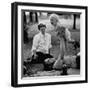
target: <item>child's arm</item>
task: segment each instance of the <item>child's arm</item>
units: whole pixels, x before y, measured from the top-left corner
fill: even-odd
[[[74,42],[76,40],[71,39],[71,34],[69,30],[68,29],[67,27],[65,31],[66,38],[68,42]]]

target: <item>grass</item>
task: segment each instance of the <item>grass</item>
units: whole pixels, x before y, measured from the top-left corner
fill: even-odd
[[[40,20],[40,22],[44,22],[46,24],[47,28],[46,32],[50,33],[52,37],[51,40],[52,46],[51,53],[56,59],[58,57],[60,49],[59,50],[59,46],[60,44],[55,32],[53,26],[51,26],[51,23],[50,25],[49,20]],[[26,60],[29,56],[30,58],[31,53],[30,50],[31,52],[32,43],[34,35],[35,35],[39,32],[37,28],[37,24],[33,24],[35,25],[29,26],[28,32],[29,42],[27,44],[23,44],[23,55],[24,59],[22,60]],[[62,19],[62,23],[70,28],[71,36],[71,38],[77,41],[81,40],[80,39],[80,30],[79,29],[75,30],[72,29],[72,24],[71,23],[66,23],[68,22],[64,23],[65,21],[66,20],[63,21]],[[64,54],[69,55],[74,55],[76,51],[72,48],[74,48],[72,44],[69,43],[68,46],[67,52]],[[58,74],[57,75],[59,74],[57,73],[61,74],[59,73],[61,72],[56,72],[56,71],[52,73],[43,71],[43,73],[41,70],[40,74],[38,71],[39,74],[38,75],[34,74],[34,75],[39,76],[47,75],[50,76]],[[70,70],[72,71],[69,70],[70,73],[77,73],[75,72],[81,73],[79,71],[75,70]],[[78,28],[79,27],[79,23],[77,23]],[[69,22],[71,20],[67,21]]]
[[[57,57],[59,52],[59,44],[60,44],[58,39],[55,33],[55,31],[49,31],[51,32],[47,32],[51,34],[52,38],[51,39],[52,45],[51,54],[55,56],[53,57]],[[29,36],[32,36],[32,37],[29,37],[29,43],[24,45],[24,58],[25,60],[28,56],[29,58],[31,47],[32,47],[33,36],[35,35],[36,33],[37,32],[33,33],[29,33],[32,34]],[[74,40],[79,41],[80,39],[80,32],[78,30],[74,31],[72,29],[71,34],[71,36]],[[68,44],[68,49],[66,53],[66,55],[74,55],[75,54],[75,50],[72,49],[74,48],[72,44]]]
[[[39,23],[43,23],[46,24],[47,28],[46,27],[46,32],[50,33],[52,37],[51,40],[52,38],[51,42],[53,46],[51,51],[51,55],[52,53],[56,58],[58,56],[59,50],[59,44],[60,44],[58,39],[54,30],[54,28],[50,23],[49,18],[44,18],[46,19],[40,18],[39,19]],[[71,38],[77,41],[80,41],[80,21],[78,18],[76,21],[76,25],[77,29],[75,30],[72,29],[73,19],[65,19],[61,17],[60,18],[60,24],[66,26],[64,27],[68,27],[71,33]],[[33,25],[29,25],[28,28],[29,26],[28,33],[29,43],[28,44],[24,44],[24,48],[23,46],[24,50],[23,49],[24,52],[24,59],[25,59],[30,56],[30,52],[32,45],[32,43],[34,35],[36,35],[39,31],[37,25],[39,24],[37,23]],[[66,55],[74,55],[75,53],[75,51],[73,49],[73,45],[72,44],[68,44],[68,49],[66,53]]]

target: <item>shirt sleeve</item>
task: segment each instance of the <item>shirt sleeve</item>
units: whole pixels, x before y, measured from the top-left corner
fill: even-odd
[[[52,47],[51,42],[51,35],[48,34],[47,37],[47,45],[45,47],[47,51]]]
[[[66,35],[66,39],[70,41],[71,39],[71,34],[69,30],[67,29],[69,28],[66,28],[65,35]]]
[[[36,50],[38,46],[38,42],[39,38],[38,36],[34,36],[33,41],[32,50],[30,51]]]

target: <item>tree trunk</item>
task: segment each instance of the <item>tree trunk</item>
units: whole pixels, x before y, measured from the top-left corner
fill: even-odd
[[[74,29],[76,29],[76,14],[72,15],[74,16],[73,28]]]
[[[26,24],[26,16],[24,11],[23,18],[24,18],[23,21],[24,19],[24,24]]]

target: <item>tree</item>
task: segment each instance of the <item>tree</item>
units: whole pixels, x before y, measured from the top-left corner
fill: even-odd
[[[77,15],[75,14],[73,14],[74,18],[73,27],[73,29],[76,29],[76,19]]]
[[[30,22],[33,23],[37,23],[38,21],[38,16],[37,12],[30,12],[29,14]]]
[[[24,11],[23,15],[23,19],[25,25],[26,23],[26,15]]]

